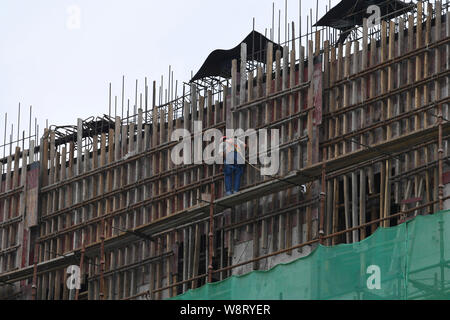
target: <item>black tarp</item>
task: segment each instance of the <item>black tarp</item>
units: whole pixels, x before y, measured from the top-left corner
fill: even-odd
[[[233,59],[237,59],[240,64],[241,43],[246,43],[247,47],[247,60],[250,61],[266,62],[266,47],[270,40],[260,33],[256,31],[252,31],[244,40],[235,47],[229,50],[216,49],[207,58],[199,70],[191,80],[191,82],[209,77],[214,77],[231,78],[231,65]],[[281,46],[274,43],[274,57],[277,50],[282,50]]]
[[[401,15],[405,12],[411,9],[411,5],[398,0],[342,0],[315,24],[315,26],[326,26],[335,28],[341,30],[342,32],[340,37],[338,43],[343,43],[350,33],[351,29],[358,25],[361,26],[364,18],[369,18],[372,13],[367,13],[368,6],[376,5],[380,8],[381,16],[384,19],[388,20]]]

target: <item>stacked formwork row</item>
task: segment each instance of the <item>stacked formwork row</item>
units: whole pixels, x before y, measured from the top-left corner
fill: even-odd
[[[31,239],[34,235],[37,224],[39,180],[39,164],[35,162],[34,145],[34,140],[30,145],[30,150],[26,150],[21,152],[19,147],[16,147],[14,154],[7,157],[4,162],[0,163],[0,172],[5,172],[2,177],[0,200],[0,273],[7,273],[28,266],[33,256],[34,248],[31,247]],[[7,283],[3,283],[4,285],[1,289],[2,294],[15,294],[20,284]],[[32,286],[26,286],[26,282],[21,282],[20,287],[23,287],[25,291],[30,292]],[[29,168],[25,172],[21,168]]]
[[[346,228],[355,227],[377,217],[385,218],[391,215],[391,210],[407,211],[410,204],[415,205],[426,204],[430,206],[414,212],[433,212],[439,208],[439,188],[444,188],[439,181],[439,158],[447,156],[447,144],[441,145],[436,136],[420,144],[412,140],[393,155],[383,149],[383,142],[388,142],[420,131],[425,132],[433,130],[437,133],[448,114],[449,88],[448,18],[442,25],[441,7],[438,2],[435,18],[430,3],[424,29],[420,18],[414,26],[413,16],[409,16],[405,30],[406,21],[400,17],[397,27],[392,20],[389,25],[389,37],[387,33],[387,23],[382,22],[380,48],[376,53],[376,40],[371,38],[369,47],[366,27],[362,38],[363,50],[358,51],[358,42],[353,43],[354,53],[350,55],[352,43],[348,42],[345,47],[346,55],[343,57],[343,46],[339,46],[337,61],[334,47],[331,53],[331,63],[336,65],[330,79],[331,85],[329,92],[330,114],[325,116],[324,139],[322,143],[323,155],[329,160],[344,154],[377,146],[382,156],[367,163],[359,163],[348,170],[339,171],[340,176],[328,181],[327,190],[333,190],[334,199],[328,198],[329,203],[327,216],[332,219],[335,233],[340,208],[336,195],[343,186],[343,210]],[[366,229],[361,229],[359,234],[355,229],[351,239],[347,233],[347,242],[366,238]],[[422,17],[423,7],[420,1],[417,8],[418,17]],[[366,212],[366,201],[371,201],[371,212]],[[379,225],[389,226],[390,219]]]
[[[49,184],[45,179],[41,192],[42,206],[40,244],[40,261],[46,261],[92,244],[107,241],[126,231],[163,219],[185,208],[197,204],[208,187],[204,182],[219,181],[219,174],[203,165],[191,165],[175,167],[170,160],[170,151],[174,144],[169,140],[173,130],[188,126],[189,122],[179,118],[174,121],[172,108],[170,104],[166,110],[154,107],[151,124],[143,124],[143,114],[139,111],[137,123],[121,124],[120,118],[116,118],[115,129],[110,129],[108,134],[93,137],[93,150],[82,150],[82,123],[80,119],[76,163],[74,159],[75,145],[71,143],[69,161],[66,161],[66,149],[62,146],[62,156],[55,166],[51,165],[49,169],[44,168],[44,172],[49,172]],[[174,255],[167,253],[179,237],[174,231],[148,240],[125,247],[112,248],[105,251],[104,260],[97,257],[86,257],[85,271],[90,285],[89,298],[99,298],[101,292],[110,297],[122,298],[135,293],[137,289],[137,271],[152,264],[153,271],[144,274],[156,274],[156,283],[162,271],[150,262]],[[41,293],[38,289],[37,298],[45,298],[47,286],[54,287],[55,296],[46,296],[50,298],[67,297],[69,291],[62,285],[65,273],[61,270],[37,277],[38,288],[43,288]],[[204,119],[205,127],[221,126],[221,116],[219,103],[213,106],[209,98],[205,120],[203,112],[198,113],[199,119]],[[126,265],[139,263],[132,272],[124,272],[116,276],[115,269],[127,269]],[[49,139],[50,163],[53,165],[55,157],[53,140]],[[205,101],[202,97],[199,105],[204,111]],[[53,178],[52,172],[62,172]],[[113,281],[117,281],[115,288],[110,285]],[[46,151],[47,142],[43,143]],[[213,113],[214,106],[218,112]],[[103,274],[99,280],[100,270]]]
[[[190,99],[185,101],[181,118],[171,105],[153,108],[148,114],[139,110],[136,122],[126,122],[118,117],[108,132],[84,137],[82,120],[78,120],[78,136],[72,143],[55,145],[55,133],[47,129],[40,143],[39,218],[26,224],[15,222],[33,215],[33,196],[23,191],[35,188],[20,173],[21,168],[28,168],[27,178],[34,167],[27,165],[27,153],[10,157],[0,200],[3,206],[1,262],[3,267],[0,279],[3,288],[15,286],[4,293],[22,292],[22,298],[53,299],[116,299],[148,297],[158,299],[176,295],[203,284],[208,280],[221,280],[232,274],[268,268],[306,254],[318,243],[331,245],[362,240],[380,226],[395,225],[414,215],[430,213],[442,207],[449,195],[444,193],[444,160],[448,158],[447,143],[450,128],[448,124],[450,23],[438,0],[434,11],[430,4],[423,23],[423,4],[418,1],[417,16],[381,24],[380,39],[369,39],[367,21],[363,27],[363,39],[334,47],[327,41],[321,42],[319,31],[306,48],[295,44],[273,54],[272,43],[268,44],[266,70],[260,67],[248,73],[246,46],[242,46],[241,66],[233,60],[231,86],[223,88],[223,100],[215,101],[211,91],[201,94],[193,84]],[[247,165],[241,193],[224,198],[223,178],[219,166],[202,164],[176,165],[171,161],[170,153],[178,142],[170,139],[175,129],[194,130],[194,121],[202,121],[204,133],[207,129],[279,129],[281,138],[279,146],[280,170],[276,176],[261,176],[261,165]],[[72,265],[80,265],[82,284],[80,290],[68,290],[68,268]],[[270,134],[259,143],[275,152]],[[40,232],[32,238],[33,226],[38,226]],[[28,257],[18,265],[19,256]],[[85,139],[92,139],[92,143],[82,144]],[[36,157],[30,153],[29,163]]]

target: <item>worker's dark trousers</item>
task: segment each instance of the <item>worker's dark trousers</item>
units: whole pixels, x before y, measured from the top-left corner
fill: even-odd
[[[235,192],[239,192],[241,183],[241,178],[243,174],[244,170],[244,165],[242,164],[225,164],[224,167],[225,184],[226,194],[229,195]],[[234,185],[233,182],[233,177],[234,179]]]

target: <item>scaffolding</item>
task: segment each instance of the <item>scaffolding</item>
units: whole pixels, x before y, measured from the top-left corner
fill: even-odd
[[[339,44],[329,28],[307,32],[306,48],[292,30],[291,38],[273,55],[273,43],[268,42],[266,63],[251,63],[252,54],[242,44],[240,60],[232,60],[231,79],[205,79],[184,85],[182,97],[168,91],[166,102],[162,103],[162,86],[158,92],[153,81],[153,100],[150,107],[147,82],[139,107],[136,93],[136,111],[120,116],[111,112],[111,93],[109,115],[78,121],[75,126],[45,128],[38,146],[31,140],[29,150],[18,147],[0,162],[2,175],[0,201],[0,296],[28,299],[162,299],[175,296],[202,285],[254,270],[267,270],[274,265],[308,255],[319,244],[326,246],[363,241],[378,228],[399,225],[418,215],[425,215],[450,207],[450,194],[445,190],[448,179],[450,125],[447,119],[450,93],[450,22],[447,4],[418,1],[413,10],[370,30],[365,18],[360,36]],[[279,129],[280,145],[271,145],[271,135],[267,139],[267,147],[279,149],[280,169],[277,175],[261,176],[259,166],[246,166],[241,192],[225,197],[222,173],[218,165],[196,164],[175,165],[171,160],[171,151],[178,142],[171,139],[175,129],[194,130],[194,121],[202,121],[203,133],[214,127],[225,135],[225,129]],[[66,285],[70,265],[80,266],[82,287],[71,291]]]

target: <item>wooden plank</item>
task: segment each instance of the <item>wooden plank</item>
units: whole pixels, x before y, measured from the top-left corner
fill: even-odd
[[[425,199],[426,203],[429,203],[431,200],[431,185],[430,170],[425,170]],[[428,146],[424,147],[424,158],[425,164],[429,164],[430,161]],[[434,206],[430,205],[429,210],[430,213],[433,213],[433,207]]]
[[[64,181],[66,179],[67,161],[66,162],[67,156],[66,145],[63,145],[61,154],[60,177],[60,181]],[[58,207],[63,209],[66,203],[66,197],[67,187],[65,186],[60,189],[58,201]],[[57,247],[57,251],[58,255],[59,255],[63,254],[64,250],[63,245],[62,247],[63,237],[58,237]],[[58,217],[58,230],[62,230],[63,228],[65,215]]]
[[[268,96],[272,93],[272,85],[273,63],[273,43],[269,42],[267,45],[267,53],[266,74],[266,86],[265,95]],[[270,108],[269,103],[265,103],[265,111],[264,113],[266,121],[269,119],[270,115]]]
[[[422,37],[422,23],[423,9],[423,5],[421,1],[417,2],[417,13],[416,38],[416,48],[420,48],[423,42]],[[415,79],[417,81],[421,79],[422,65],[423,63],[422,58],[419,54],[416,58]],[[414,104],[416,109],[421,106],[421,90],[418,86],[415,89],[415,100]],[[419,191],[419,177],[417,174],[414,179],[414,189],[415,197],[418,197]],[[421,120],[419,114],[416,114],[414,118],[414,130],[417,131],[420,129],[420,124]],[[419,151],[415,149],[414,154],[414,168],[417,168],[419,166],[420,156]]]
[[[19,197],[18,198],[18,216],[22,216],[22,221],[18,225],[16,231],[14,242],[15,244],[20,245],[16,253],[15,262],[13,268],[22,268],[22,257],[24,246],[24,242],[25,214],[26,191],[27,175],[28,154],[28,150],[24,150],[22,155],[22,170],[19,185],[24,188]],[[1,167],[0,170],[1,173]],[[27,260],[27,258],[24,259]]]
[[[304,81],[304,74],[305,56],[304,58],[305,52],[305,48],[302,46],[300,46],[299,59],[299,78],[298,83],[303,83]],[[297,151],[298,155],[298,165],[297,169],[302,169],[300,168],[304,167],[303,158],[302,146],[299,142]],[[303,118],[299,116],[297,125],[298,127],[298,137],[304,136],[303,135],[304,130],[303,125]],[[302,111],[304,109],[303,102],[304,98],[303,97],[304,95],[302,90],[301,89],[298,93],[299,106],[298,107],[298,112]]]
[[[119,116],[115,116],[114,139],[114,160],[117,161],[121,158],[121,119]],[[120,187],[120,183],[121,179],[120,180],[121,171],[119,167],[115,167],[114,172],[113,180],[114,190],[116,190]],[[112,222],[112,231],[113,235],[117,235],[119,232],[118,227],[118,223],[117,223],[119,219],[115,218]],[[117,210],[120,206],[120,200],[121,196],[119,195],[114,197],[113,211]]]
[[[170,246],[169,249],[173,248],[174,255],[172,259],[174,259],[172,270],[172,284],[177,282],[178,270],[178,264],[179,258],[178,254],[179,242],[179,234],[178,232],[174,232],[174,244],[171,248]],[[176,287],[172,287],[171,293],[171,297],[177,296],[178,289],[177,285]]]
[[[333,181],[333,196],[334,200],[333,207],[333,229],[332,233],[337,233],[339,230],[338,222],[339,216],[339,181],[336,177]],[[333,237],[332,240],[332,244],[333,246],[337,244],[339,242],[338,241],[337,237]]]
[[[65,175],[65,167],[66,151],[64,145],[62,152],[63,156],[61,158],[57,152],[56,162],[57,164],[62,163],[56,169],[56,173],[59,171],[60,174],[55,174],[55,182],[61,181]],[[64,270],[56,270],[54,274],[54,286],[53,290],[52,300],[59,300],[60,296],[60,290],[62,274],[60,273]],[[62,201],[63,199],[62,195],[64,194],[64,188],[59,188],[57,195],[55,192],[55,205],[54,210],[57,208],[61,208]],[[62,253],[61,242],[61,237],[57,237],[56,242],[56,247],[54,250],[55,257]],[[56,226],[56,230],[61,230],[62,226],[62,219],[59,215],[55,220]]]
[[[100,145],[100,167],[102,167],[106,165],[106,134],[102,132],[101,136]],[[98,179],[99,193],[102,194],[105,192],[105,179],[104,174],[99,174]],[[97,216],[99,217],[104,215],[104,201],[99,201],[97,209]],[[97,226],[97,239],[101,239],[101,231],[100,222]]]
[[[339,43],[338,50],[337,74],[337,81],[341,80],[343,77],[342,63],[343,57],[343,47],[342,43]],[[338,117],[335,117],[336,121],[335,130],[335,137],[339,136],[341,133],[341,121],[340,116],[336,116]],[[340,97],[337,100],[336,110],[337,110],[341,107],[342,94],[340,93],[341,89],[342,88],[336,87],[336,92],[335,97]],[[335,144],[335,151],[334,158],[337,158],[339,155],[339,144]]]
[[[166,261],[166,268],[165,272],[166,276],[166,285],[171,285],[172,283],[172,268],[173,264],[171,263],[172,258],[170,256]],[[169,233],[166,236],[166,242],[165,253],[168,254],[172,251],[172,235],[173,234]],[[168,292],[168,296],[171,297],[173,296],[173,290],[169,288]]]
[[[110,128],[108,134],[108,153],[107,164],[111,164],[114,160],[114,144],[115,134],[114,130]],[[111,169],[106,171],[106,190],[109,194],[113,189],[113,170]],[[105,212],[107,215],[111,213],[113,209],[114,205],[114,199],[110,197],[106,198]],[[108,218],[106,225],[105,236],[110,238],[112,235],[112,221]]]
[[[193,260],[193,268],[192,277],[194,277],[198,276],[199,272],[200,251],[200,227],[198,223],[195,225],[193,249],[193,256],[191,256]],[[197,286],[197,280],[193,280],[191,285],[191,289],[195,289]]]
[[[349,197],[350,193],[349,186],[349,179],[348,175],[344,175],[343,177],[344,187],[344,204],[345,224],[345,228],[346,230],[351,228],[352,227],[353,213],[351,217],[350,212],[350,201]],[[351,243],[352,242],[350,233],[346,233],[346,237],[347,243]],[[357,239],[355,238],[357,237],[355,232],[353,232],[353,239]],[[353,178],[352,181],[353,183]],[[355,223],[356,225],[356,220]]]
[[[448,43],[446,47],[446,56],[445,61],[446,61],[445,65],[447,69],[450,69],[450,44]],[[443,115],[447,120],[449,117],[449,104],[447,104],[443,106]],[[450,38],[450,19],[446,19],[446,36]],[[450,77],[447,76],[446,80],[447,92],[447,96],[450,96]],[[444,154],[449,154],[448,149],[448,140],[444,141]],[[446,16],[449,16],[450,8],[448,5],[447,7]]]
[[[49,161],[50,159],[49,172],[49,183],[50,185],[55,183],[55,135],[54,131],[50,130],[49,132],[50,142],[49,150],[50,156]],[[54,207],[53,209],[54,204],[53,200],[55,195],[55,191],[47,192],[47,204],[46,213],[49,214],[53,213]],[[54,256],[54,249],[51,241],[48,254],[48,258],[53,260]],[[16,161],[15,162],[15,168],[18,169],[18,158],[17,147],[16,152],[17,157],[15,157]],[[52,232],[52,221],[49,221],[50,230],[47,230],[47,232]],[[13,200],[12,205],[12,212],[16,211],[14,207],[15,203]],[[15,181],[16,177],[12,180]],[[51,274],[48,275],[51,277]]]
[[[394,21],[390,21],[389,30],[389,39],[388,56],[389,61],[394,58],[394,52],[395,26]],[[391,92],[394,88],[394,67],[391,63],[388,68],[388,92]],[[393,115],[394,101],[394,97],[390,96],[388,99],[387,110],[387,120],[391,119]],[[392,136],[392,125],[387,125],[387,139],[389,140]]]
[[[371,67],[375,65],[376,50],[376,39],[371,37],[370,48],[370,54],[369,63]],[[368,171],[368,178],[369,194],[374,194],[375,191],[373,166],[369,166]],[[376,72],[371,72],[369,78],[370,83],[369,92],[369,98],[375,97],[376,79]],[[369,117],[367,125],[372,125],[374,121],[374,114],[375,106],[376,105],[372,104],[368,106],[369,110]],[[369,145],[374,143],[374,132],[369,130],[367,144]]]
[[[82,119],[77,119],[77,159],[76,174],[79,175],[83,172],[82,162],[82,153],[83,131],[83,123]],[[82,201],[83,189],[83,179],[75,184],[75,199],[76,203],[80,203]],[[77,249],[79,245],[80,235],[79,231],[75,231],[73,234],[73,250]],[[81,220],[82,210],[79,209],[74,211],[74,224],[79,224]]]
[[[358,190],[357,171],[351,173],[352,185],[352,227],[358,227],[360,218],[358,207]],[[359,42],[354,40],[353,66],[353,74],[358,73],[359,69]],[[358,85],[357,81],[353,81],[352,86],[352,103],[354,104],[358,103]],[[356,111],[354,110],[351,115],[352,116],[351,129],[353,131],[357,129]],[[359,242],[359,234],[358,230],[354,230],[353,234],[353,242]],[[352,151],[356,151],[358,145],[354,142],[351,143]]]
[[[15,147],[14,162],[13,178],[11,184],[13,189],[18,188],[20,181],[19,182],[20,159],[20,147]],[[13,224],[7,227],[8,231],[8,240],[7,247],[11,247],[17,244],[16,239],[16,230]],[[11,206],[9,209],[8,219],[12,219],[16,217],[18,205],[19,198],[15,196],[11,196]],[[14,268],[13,259],[12,260],[13,255],[17,253],[17,251],[7,255],[6,270],[10,270]]]
[[[418,12],[417,14],[418,16],[416,28],[416,49],[422,47],[422,17],[423,11],[422,2],[418,0],[417,7]],[[421,79],[421,69],[423,61],[421,56],[417,54],[416,58],[415,79],[417,81]],[[420,88],[416,86],[415,91],[415,108],[420,108]],[[419,116],[417,113],[414,118],[415,119],[414,124],[414,130],[418,130],[420,127],[420,121]],[[417,166],[417,162],[415,165]]]
[[[75,146],[73,142],[70,142],[69,156],[68,173],[68,177],[69,179],[74,176],[75,169],[73,164],[74,162],[74,156]],[[72,195],[73,187],[73,183],[69,183],[67,190],[67,199],[68,205],[73,205],[75,202]],[[67,233],[65,239],[65,245],[64,252],[72,251],[71,250],[70,244],[71,234]],[[67,286],[63,286],[63,300],[69,299],[69,291]],[[72,226],[72,213],[66,215],[66,227]],[[63,282],[66,283],[67,277],[66,269],[64,269]]]
[[[274,89],[275,94],[281,90],[282,81],[281,74],[281,62],[282,52],[279,50],[276,51],[275,60],[275,72]],[[277,120],[281,118],[281,110],[280,103],[279,99],[274,99],[273,106],[273,116],[275,120]],[[266,119],[270,119],[270,114],[266,114]]]
[[[440,0],[436,0],[435,5],[436,14],[435,21],[435,29],[434,42],[438,42],[441,38],[442,22],[442,4]],[[434,191],[433,200],[438,201],[434,207],[434,211],[431,207],[432,212],[436,212],[440,210],[439,199],[439,173],[437,167],[433,170],[434,172]],[[436,47],[435,52],[435,59],[434,74],[437,74],[441,68],[441,49]],[[441,91],[440,84],[438,80],[436,80],[434,86],[435,94],[434,101],[439,101],[441,97]],[[439,153],[438,146],[436,146],[435,151],[435,158],[438,159],[439,157]],[[436,109],[432,109],[434,114],[439,114],[439,108],[434,108]],[[433,122],[436,123],[440,120],[435,117]],[[450,85],[447,81],[447,87]],[[440,111],[442,114],[442,109]],[[447,89],[450,90],[450,88]]]
[[[269,96],[272,92],[272,85],[273,63],[273,43],[269,42],[267,45],[267,52],[266,75],[266,82],[265,97]],[[262,248],[266,250],[269,246],[268,239],[268,229],[267,220],[262,220]],[[262,116],[262,120],[264,124],[270,122],[270,109],[272,104],[269,102],[264,103],[264,110]],[[267,210],[269,198],[268,197],[264,197],[262,201],[263,201],[263,216]],[[277,77],[275,81],[275,85],[276,87],[278,82]],[[267,141],[262,141],[262,143],[267,145]],[[262,179],[267,180],[265,175]],[[274,101],[273,105],[275,108],[276,104]],[[272,234],[272,240],[274,237],[273,232]],[[232,252],[229,247],[230,253]],[[273,227],[273,220],[272,225]],[[278,53],[275,54],[278,55]]]
[[[386,218],[391,215],[390,214],[391,200],[391,184],[390,180],[391,172],[391,160],[389,159],[387,160],[386,161],[386,166],[384,172],[385,175],[384,182],[385,183],[383,193],[384,191],[384,198],[383,196],[384,204],[384,208],[382,218]],[[390,220],[383,220],[382,225],[386,228],[390,227]]]
[[[338,181],[336,178],[332,181],[328,180],[327,203],[327,215],[329,218],[329,223],[327,226],[327,234],[333,233],[337,230],[338,212],[336,204],[338,201]],[[330,74],[330,84],[332,87],[336,83],[336,79],[338,75],[339,64],[336,58],[336,49],[333,45],[331,49]],[[334,112],[338,106],[335,98],[339,91],[339,88],[334,88],[329,91],[330,112]],[[329,124],[330,139],[336,137],[339,120],[330,119]],[[338,148],[330,146],[329,151],[329,159],[335,158],[337,156]],[[328,245],[334,245],[336,242],[336,237],[328,239]]]
[[[188,277],[191,278],[193,277],[194,269],[194,260],[195,240],[195,229],[192,225],[188,227],[188,239],[189,237],[188,246],[188,259],[187,263],[188,269]]]
[[[313,163],[313,111],[312,109],[308,112],[307,125],[308,138],[307,147],[307,163],[310,167]],[[306,211],[306,224],[307,228],[306,232],[307,236],[306,241],[312,240],[312,210],[311,206],[307,206]],[[313,41],[309,40],[308,65],[308,80],[312,81],[313,74],[314,70],[313,57]],[[308,92],[308,108],[311,108],[313,105],[313,98],[314,94],[313,90],[313,86],[310,86]],[[311,189],[312,188],[308,188],[306,195],[306,199],[309,200],[312,198]]]
[[[152,115],[152,119],[151,142],[151,148],[155,148],[158,143],[158,107],[157,109],[155,98],[153,98]],[[152,163],[151,168],[152,168],[151,175],[157,174],[157,165],[158,167],[157,158],[157,153],[153,153],[151,163]],[[158,207],[156,203],[151,205],[151,217],[150,221],[154,221],[158,218],[158,214],[157,209]],[[189,106],[184,106],[187,111],[187,116],[185,109],[184,115],[184,122],[185,128],[190,129],[189,116]],[[152,196],[158,195],[158,182],[151,183]],[[154,80],[153,85],[153,96],[156,97],[156,83]]]
[[[404,52],[404,37],[405,25],[403,17],[400,17],[399,20],[398,43],[398,47],[396,51],[396,56],[401,56]],[[406,63],[402,62],[397,65],[397,87],[399,87],[401,83],[404,83],[404,78],[403,74],[405,71],[405,64]],[[394,116],[399,115],[402,110],[402,105],[404,105],[404,96],[400,94],[397,98],[397,103],[396,107],[394,111]],[[396,181],[394,185],[394,203],[400,203],[400,182]],[[394,136],[398,136],[402,134],[403,121],[400,121],[394,125]],[[398,175],[401,171],[401,164],[399,159],[395,159],[395,174]]]
[[[167,136],[170,140],[173,132],[173,105],[169,103],[168,112],[168,127]],[[168,197],[166,207],[168,216],[169,215],[171,214],[175,211],[173,205],[173,199]],[[167,170],[172,170],[173,168],[173,164],[170,157],[170,152],[171,151],[167,150],[166,161],[166,166]],[[167,185],[167,190],[171,190],[173,185],[172,180],[173,182],[173,177],[168,177],[166,181]]]
[[[383,19],[381,26],[381,57],[380,62],[382,63],[386,62],[387,58],[387,22]],[[380,94],[384,94],[387,92],[387,88],[388,82],[386,78],[386,71],[384,67],[380,72],[380,80],[379,78],[381,90]],[[385,100],[380,102],[381,121],[385,121],[387,113]],[[382,126],[382,139],[387,139],[387,126]]]
[[[189,232],[188,228],[184,228],[183,231],[183,280],[187,280],[189,277],[188,269],[189,251]],[[188,284],[186,281],[183,285],[183,292],[186,292],[188,288],[187,286]]]
[[[90,178],[86,178],[88,179],[83,179],[82,191],[82,196],[83,202],[85,199],[89,199],[92,197],[89,193],[89,184]],[[90,151],[88,146],[85,146],[84,152],[83,171],[84,172],[88,172],[90,169],[89,159],[90,157]],[[89,206],[84,206],[82,207],[81,216],[81,223],[85,222],[87,220],[91,205],[87,205]],[[86,227],[82,227],[80,231],[80,235],[79,244],[80,248],[81,248],[86,238],[86,231],[87,233]]]
[[[336,54],[335,47],[330,45],[327,40],[325,43],[325,59],[326,73],[325,77],[326,81],[326,89],[329,89],[334,83],[334,79],[335,75],[334,66],[336,58]],[[334,90],[328,90],[328,99],[326,99],[326,103],[329,112],[333,112],[335,109]],[[327,128],[324,124],[324,129],[327,130],[326,137],[331,140],[334,136],[334,122],[331,118],[325,121],[328,124]],[[332,148],[331,146],[327,148],[326,157],[327,160],[332,157]]]
[[[206,113],[206,119],[205,123],[207,128],[209,128],[213,125],[214,121],[214,116],[215,116],[219,113],[214,113],[213,108],[213,99],[212,92],[213,91],[209,90],[207,92],[207,99],[206,104],[207,102]]]
[[[425,35],[425,45],[431,45],[431,23],[433,12],[432,4],[428,2],[427,5],[427,13]],[[424,55],[423,68],[423,77],[425,78],[429,76],[430,55],[430,51],[426,51]],[[423,94],[423,100],[425,105],[429,103],[429,90],[430,85],[428,83],[424,85]],[[429,124],[428,111],[423,113],[424,119],[423,124],[426,128]]]
[[[434,42],[438,42],[442,37],[441,38],[442,22],[442,4],[440,0],[437,0],[435,5],[436,7],[436,17]],[[435,48],[435,59],[434,74],[436,74],[440,71],[441,67],[441,49],[439,48]],[[434,86],[435,86],[434,91],[435,89],[435,98],[434,96],[435,101],[439,101],[441,97],[441,93],[439,81],[437,80],[436,79]],[[436,118],[434,118],[434,122],[436,122],[439,120]],[[436,109],[434,109],[434,113],[436,114]]]
[[[240,76],[240,104],[241,104],[245,103],[246,95],[246,88],[247,74],[246,70],[247,66],[247,44],[245,43],[241,43],[241,55]]]
[[[332,231],[333,220],[333,195],[334,197],[333,190],[333,181],[331,180],[327,180],[326,203],[326,208],[325,229],[325,236],[330,235]],[[331,238],[327,238],[326,243],[327,246],[329,246],[333,243]]]
[[[407,48],[408,46],[408,52],[414,51],[414,16],[410,15],[408,18],[408,30],[407,39],[408,43]],[[412,73],[413,73],[413,63],[412,59],[407,59],[407,84],[412,83],[414,77]],[[409,89],[406,93],[406,101],[405,112],[410,112],[412,105],[412,97],[411,92]],[[405,126],[405,132],[407,133],[411,131],[410,120],[411,119],[407,119]]]
[[[134,135],[135,129],[135,125],[132,121],[129,125],[128,146],[127,154],[133,155],[135,150]],[[134,176],[133,175],[134,163],[130,162],[125,166],[127,167],[126,174],[126,183],[130,185],[133,181]],[[129,229],[133,228],[132,221],[133,223],[133,216],[135,215],[135,211],[125,214],[125,229]],[[126,193],[126,206],[129,206],[133,203],[132,190],[129,189]]]
[[[348,78],[350,74],[350,59],[351,47],[351,43],[349,40],[346,44],[345,56],[344,63],[344,78]],[[343,108],[345,108],[350,105],[349,104],[350,95],[349,92],[349,84],[345,83],[343,86]],[[343,116],[342,130],[343,134],[345,134],[349,132],[348,118],[348,114],[344,113]],[[344,139],[343,144],[343,152],[344,154],[350,151],[347,146],[348,146],[347,140],[346,142]]]
[[[185,130],[189,130],[189,125],[188,127],[189,120],[188,122],[189,114],[189,104],[186,102],[185,101],[184,108],[184,128]],[[188,203],[188,198],[187,193],[183,193],[183,208],[187,208],[189,206]],[[186,171],[183,175],[183,186],[186,186],[188,183],[189,175]]]
[[[233,112],[236,108],[237,88],[237,68],[238,68],[236,59],[233,59],[232,62],[231,77],[232,75],[231,82],[231,109]],[[230,127],[234,127],[234,121],[235,120],[231,119]],[[227,128],[228,126],[228,121],[227,123]]]

